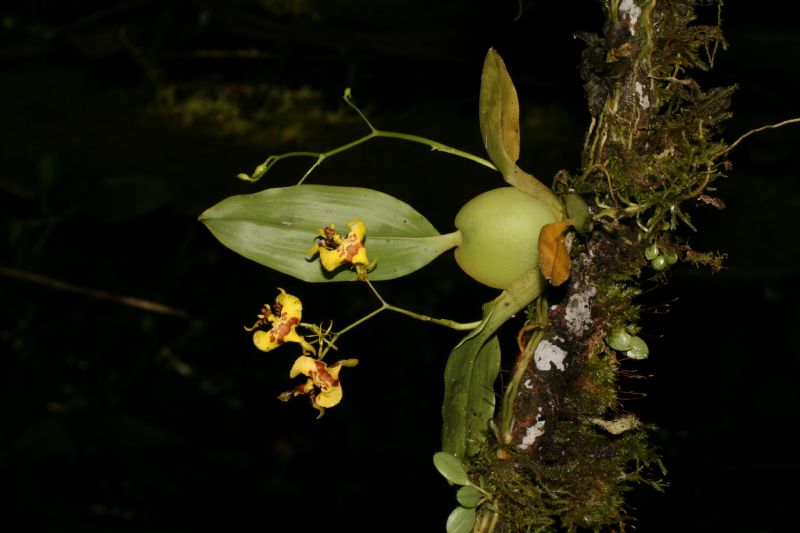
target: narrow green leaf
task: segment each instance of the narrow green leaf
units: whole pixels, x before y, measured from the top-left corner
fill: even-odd
[[[475,508],[456,507],[447,518],[446,529],[447,533],[470,533],[475,525],[477,514]]]
[[[469,457],[475,454],[485,442],[488,429],[488,421],[493,417],[495,405],[494,382],[498,375],[500,363],[500,345],[495,335],[488,340],[479,335],[468,340],[452,351],[448,360],[445,372],[445,402],[443,408],[444,423],[443,430],[443,449],[460,457]]]
[[[482,73],[479,104],[479,119],[481,133],[488,155],[507,183],[545,202],[558,219],[563,218],[563,206],[552,190],[530,174],[519,168],[516,163],[520,154],[519,104],[516,90],[504,62],[495,49],[490,49],[486,56]]]
[[[502,59],[494,49],[490,49],[486,56],[483,68],[479,103],[481,135],[491,160],[504,176],[514,170],[520,151],[519,108],[517,93],[510,76]]]
[[[365,243],[370,261],[378,261],[370,276],[371,280],[385,280],[404,276],[421,268],[445,251],[460,243],[459,232],[442,235],[419,213],[406,203],[381,192],[364,188],[315,185],[298,185],[289,187],[267,189],[258,193],[228,197],[205,211],[199,218],[222,244],[243,256],[275,270],[309,282],[346,281],[355,280],[355,272],[345,267],[331,273],[323,270],[318,259],[309,260],[306,254],[314,243],[320,229],[332,223],[345,235],[348,230],[346,223],[354,219],[364,220],[367,230]]]
[[[460,505],[467,508],[473,508],[477,507],[483,497],[483,494],[473,486],[463,486],[457,491],[456,498]]]
[[[433,458],[433,462],[440,474],[453,484],[462,485],[467,485],[469,482],[468,474],[460,459],[452,454],[440,451],[434,454]]]
[[[494,383],[499,372],[500,362],[500,347],[495,333],[500,326],[540,295],[546,283],[537,268],[531,270],[492,301],[484,305],[482,323],[462,340],[451,352],[445,367],[445,392],[442,410],[443,418],[442,450],[461,458],[470,457],[479,451],[486,441],[489,421],[493,417],[495,404]]]

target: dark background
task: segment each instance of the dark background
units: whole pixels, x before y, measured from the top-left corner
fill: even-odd
[[[443,361],[459,334],[385,314],[340,340],[342,355],[362,359],[359,368],[343,370],[345,400],[319,421],[303,399],[282,405],[275,396],[289,387],[290,348],[260,354],[242,329],[281,287],[304,298],[306,319],[345,325],[376,306],[364,288],[354,285],[313,286],[273,273],[224,249],[195,219],[204,209],[230,194],[295,183],[311,160],[282,161],[256,186],[233,178],[283,150],[327,150],[367,132],[340,99],[348,85],[377,128],[415,133],[482,155],[477,122],[477,93],[483,56],[494,45],[505,59],[523,102],[523,167],[547,181],[558,169],[576,170],[588,117],[576,68],[582,46],[573,31],[601,31],[603,16],[598,2],[521,2],[470,2],[311,0],[134,2],[15,2],[0,8],[0,269],[0,528],[16,531],[280,531],[288,520],[295,528],[361,531],[441,531],[455,495],[430,465],[438,444]],[[796,514],[796,428],[800,363],[797,223],[800,189],[797,178],[798,126],[752,136],[733,153],[730,177],[716,184],[727,210],[701,206],[691,212],[699,233],[681,229],[697,249],[728,253],[727,270],[714,274],[681,263],[670,270],[666,286],[644,278],[642,323],[652,358],[626,367],[644,378],[623,381],[625,406],[661,428],[654,436],[670,472],[665,495],[640,487],[629,498],[639,531],[789,531]],[[731,141],[749,129],[798,115],[800,36],[792,17],[733,1],[722,10],[730,49],[720,55],[714,73],[698,75],[707,87],[740,83],[724,135]],[[379,139],[326,161],[312,176],[311,182],[375,187],[413,204],[442,231],[449,231],[457,208],[478,192],[499,185],[497,176],[472,163],[398,141]],[[422,272],[379,286],[390,302],[436,316],[472,321],[492,293],[462,276],[447,253]],[[177,307],[184,316],[150,312],[114,301],[122,294]],[[99,291],[113,299],[67,291],[56,280]],[[36,284],[23,278],[31,273],[48,276]]]

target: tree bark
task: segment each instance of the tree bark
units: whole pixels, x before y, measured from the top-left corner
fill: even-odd
[[[623,496],[633,485],[644,484],[660,490],[665,470],[650,441],[648,424],[641,422],[620,400],[618,381],[623,373],[636,372],[637,359],[647,355],[640,346],[627,348],[609,340],[614,335],[637,339],[639,310],[636,300],[642,278],[663,279],[662,273],[678,260],[720,268],[722,257],[692,250],[679,235],[695,229],[687,209],[698,200],[719,207],[722,201],[707,194],[709,185],[727,168],[727,145],[716,137],[718,124],[729,116],[727,109],[734,86],[704,90],[690,75],[692,71],[711,69],[716,51],[726,46],[719,24],[719,5],[696,1],[612,0],[605,2],[606,21],[602,35],[585,34],[575,35],[587,43],[580,66],[592,119],[585,138],[581,169],[574,175],[562,170],[553,183],[558,194],[579,194],[589,206],[592,222],[572,240],[572,272],[565,286],[548,290],[549,305],[529,310],[529,319],[518,333],[519,365],[528,365],[514,400],[512,433],[507,442],[498,442],[474,461],[473,470],[491,487],[499,501],[500,519],[494,531],[624,529],[628,518]],[[698,13],[716,24],[698,24]],[[489,521],[478,519],[478,529]]]

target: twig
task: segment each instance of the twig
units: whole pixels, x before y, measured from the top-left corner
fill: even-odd
[[[112,293],[102,290],[85,287],[46,276],[5,266],[0,266],[0,274],[5,276],[46,286],[53,289],[76,293],[92,298],[110,301],[120,304],[141,309],[150,312],[185,318],[189,317],[185,311],[159,303],[139,298]]]

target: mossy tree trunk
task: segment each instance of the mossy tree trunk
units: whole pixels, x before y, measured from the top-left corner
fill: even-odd
[[[628,518],[622,496],[636,483],[661,488],[664,468],[649,439],[649,428],[620,401],[618,379],[622,372],[634,372],[645,346],[611,348],[608,335],[620,334],[628,339],[636,337],[639,311],[636,300],[642,278],[659,278],[676,260],[720,268],[719,256],[692,250],[680,236],[694,231],[687,209],[701,202],[719,207],[722,201],[708,195],[709,186],[726,167],[727,144],[715,137],[717,125],[728,116],[727,108],[734,86],[704,90],[690,75],[712,67],[715,53],[725,45],[719,25],[719,5],[696,1],[612,0],[605,2],[606,21],[602,35],[578,34],[587,44],[580,66],[592,119],[584,143],[581,171],[573,175],[565,171],[555,177],[556,192],[578,192],[591,207],[592,224],[572,241],[573,272],[565,287],[551,289],[547,295],[549,306],[530,311],[529,319],[518,333],[519,361],[530,361],[514,402],[512,437],[481,455],[472,466],[498,497],[501,518],[495,531],[624,528]],[[698,23],[696,8],[711,21],[710,25]],[[478,529],[488,521],[479,515]]]

